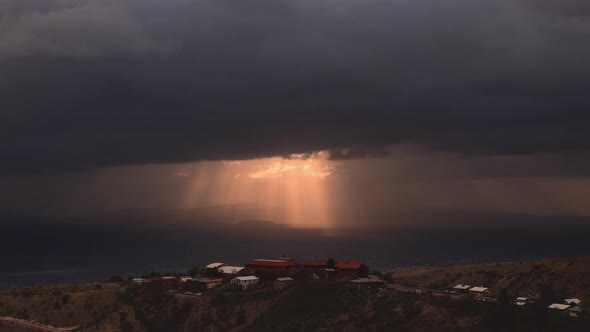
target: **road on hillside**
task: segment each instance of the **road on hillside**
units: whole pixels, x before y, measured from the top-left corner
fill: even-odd
[[[48,332],[70,332],[78,328],[80,326],[64,327],[54,327],[50,325],[41,324],[37,322],[21,319],[10,317],[0,316],[0,321],[4,321],[26,327]]]

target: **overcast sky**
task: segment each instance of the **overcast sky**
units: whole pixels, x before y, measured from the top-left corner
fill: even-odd
[[[0,193],[0,208],[55,213],[72,205],[72,199],[90,203],[86,211],[155,205],[176,206],[190,176],[173,176],[205,160],[239,160],[324,151],[347,173],[353,188],[384,197],[403,197],[411,207],[438,205],[443,197],[455,192],[455,200],[444,207],[502,209],[490,198],[504,195],[526,201],[526,213],[590,214],[581,195],[590,173],[590,62],[590,5],[587,1],[515,0],[166,0],[1,0],[0,5]],[[482,180],[481,198],[474,203],[471,188]],[[560,208],[548,208],[556,198]],[[418,197],[418,188],[431,194]],[[386,189],[374,189],[374,180]],[[381,198],[383,207],[394,204]]]

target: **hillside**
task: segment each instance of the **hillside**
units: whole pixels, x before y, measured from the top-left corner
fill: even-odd
[[[437,289],[448,289],[457,284],[467,284],[475,286],[485,286],[498,293],[503,287],[509,295],[516,296],[540,294],[544,288],[551,287],[556,298],[575,297],[582,299],[584,303],[590,303],[590,257],[583,258],[549,259],[521,262],[511,262],[489,263],[466,265],[436,266],[425,266],[397,268],[384,273],[391,282],[403,285]]]
[[[81,331],[210,331],[351,331],[387,331],[393,329],[430,331],[434,326],[443,331],[468,331],[478,319],[478,314],[486,304],[479,303],[467,310],[464,306],[450,306],[445,300],[420,298],[413,294],[406,294],[384,289],[359,289],[340,283],[302,280],[289,289],[278,291],[265,286],[253,291],[235,292],[225,286],[205,293],[201,296],[173,295],[156,290],[147,292],[132,284],[103,283],[95,284],[37,286],[0,293],[0,315],[23,318],[59,327],[81,325]],[[16,327],[12,325],[0,325],[0,331],[13,331]]]
[[[555,298],[579,297],[585,309],[590,302],[587,285],[590,268],[590,258],[540,260],[531,262],[490,263],[456,266],[427,266],[399,268],[384,273],[382,277],[388,282],[381,287],[328,280],[316,280],[303,275],[297,276],[291,287],[279,290],[273,286],[273,279],[263,279],[255,288],[244,291],[232,288],[227,281],[214,288],[187,292],[188,285],[175,279],[172,287],[163,279],[139,284],[129,281],[33,286],[0,292],[0,316],[19,318],[59,327],[80,326],[80,331],[96,332],[117,331],[204,331],[208,332],[227,331],[332,331],[336,332],[369,331],[552,331],[557,330],[588,331],[590,326],[589,317],[573,318],[566,313],[548,309],[548,294]],[[428,291],[416,293],[415,288],[446,289],[458,283],[488,286],[497,302],[483,302],[472,296],[453,296],[449,293]],[[535,304],[519,307],[511,303],[515,296],[542,294]],[[3,323],[0,327],[0,331],[29,331],[28,329]]]

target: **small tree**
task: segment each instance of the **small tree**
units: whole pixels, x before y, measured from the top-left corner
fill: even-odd
[[[66,304],[68,303],[70,299],[70,295],[68,294],[64,294],[63,296],[62,294],[61,300],[62,304]]]
[[[246,313],[244,309],[245,308],[240,308],[238,312],[237,317],[236,324],[238,325],[242,325],[246,323],[247,321]]]
[[[499,304],[504,306],[510,304],[510,300],[508,295],[507,293],[507,289],[505,288],[501,288],[500,292],[497,299]]]
[[[109,282],[122,282],[123,280],[124,279],[120,276],[112,276],[106,281]]]
[[[193,277],[199,276],[201,274],[203,269],[199,267],[195,266],[190,268],[189,267],[188,271],[187,271],[190,276]]]
[[[360,268],[359,276],[362,277],[368,277],[369,273],[369,269],[366,265],[362,264]]]
[[[336,263],[336,261],[332,258],[328,258],[327,263],[327,268],[330,268],[331,269],[335,267]]]
[[[553,288],[549,285],[547,285],[543,287],[541,291],[541,298],[543,302],[543,303],[547,304],[552,303],[555,301],[555,296]]]

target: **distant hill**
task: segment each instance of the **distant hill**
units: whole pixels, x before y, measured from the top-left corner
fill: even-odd
[[[505,213],[479,212],[441,209],[426,209],[422,210],[391,212],[390,216],[377,211],[372,211],[368,212],[369,221],[362,224],[379,228],[401,228],[450,229],[454,228],[467,229],[517,229],[534,228],[538,229],[572,227],[590,227],[590,217],[582,216],[544,215],[515,214]],[[348,226],[355,227],[354,222]]]
[[[368,211],[361,217],[351,214],[337,215],[332,224],[336,230],[387,229],[461,229],[466,230],[485,229],[522,230],[531,229],[535,230],[558,229],[583,229],[590,230],[590,217],[580,216],[536,215],[479,212],[438,209],[430,209],[403,211]],[[104,214],[72,217],[46,216],[5,211],[0,211],[0,228],[4,225],[43,224],[86,224],[101,225],[165,227],[192,226],[221,226],[254,221],[269,221],[273,223],[288,226],[284,221],[284,212],[278,207],[247,203],[236,203],[185,209],[163,209],[159,208],[129,209]]]
[[[280,215],[277,210],[270,207],[247,203],[237,203],[235,204],[217,205],[188,209],[139,209],[125,210],[104,216],[83,218],[89,220],[106,222],[123,219],[130,223],[138,222],[155,226],[168,224],[192,226],[203,224],[232,224],[245,221],[256,220],[270,220],[279,221]]]

